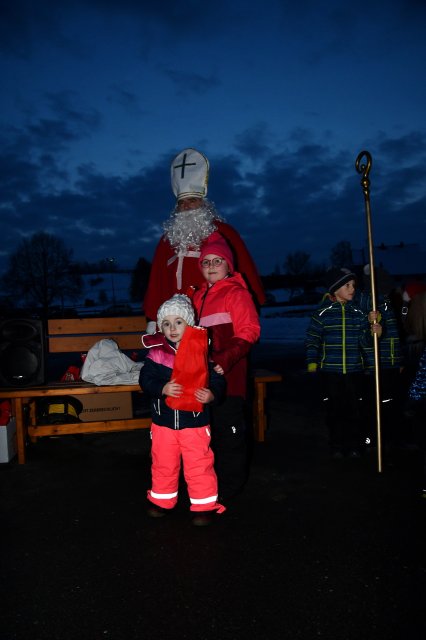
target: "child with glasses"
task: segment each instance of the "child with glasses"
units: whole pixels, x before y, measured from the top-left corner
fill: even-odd
[[[242,276],[234,270],[233,254],[225,239],[218,232],[214,232],[210,238],[202,247],[199,262],[199,266],[205,281],[202,287],[194,293],[193,301],[198,317],[198,324],[208,329],[211,341],[210,358],[214,365],[214,370],[225,377],[227,385],[226,399],[212,408],[212,446],[215,456],[215,465],[219,486],[219,500],[227,501],[241,491],[247,478],[247,446],[245,418],[246,409],[245,402],[247,391],[248,355],[252,346],[259,339],[260,333],[259,317],[251,295]]]

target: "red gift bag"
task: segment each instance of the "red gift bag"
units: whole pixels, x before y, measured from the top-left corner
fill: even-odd
[[[172,379],[183,386],[183,393],[179,398],[167,397],[166,404],[173,409],[199,412],[203,410],[203,404],[196,400],[194,393],[196,389],[207,387],[208,381],[208,356],[207,358],[208,345],[207,330],[203,328],[187,326],[180,343],[174,361]]]

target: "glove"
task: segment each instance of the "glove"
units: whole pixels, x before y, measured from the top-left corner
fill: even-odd
[[[150,321],[147,323],[146,332],[147,333],[151,335],[152,335],[157,332],[156,331],[157,327],[156,326],[156,322],[154,321]]]
[[[308,372],[311,373],[315,373],[317,370],[317,363],[313,362],[308,364]]]

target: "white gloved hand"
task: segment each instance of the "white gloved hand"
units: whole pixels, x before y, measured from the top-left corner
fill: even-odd
[[[154,321],[150,321],[147,323],[146,332],[151,335],[153,335],[155,332],[156,334],[156,322]]]

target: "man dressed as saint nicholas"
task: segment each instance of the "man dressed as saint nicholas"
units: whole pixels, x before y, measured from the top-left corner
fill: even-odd
[[[257,306],[261,306],[265,301],[265,295],[262,283],[255,264],[244,242],[238,232],[221,218],[217,212],[213,203],[206,198],[209,173],[209,161],[203,154],[192,148],[187,148],[178,154],[171,163],[171,180],[173,192],[177,200],[176,205],[170,217],[163,225],[164,233],[158,244],[154,254],[147,291],[143,302],[144,312],[149,322],[148,331],[154,333],[157,310],[164,301],[171,298],[175,293],[183,293],[191,297],[193,291],[201,286],[203,279],[198,263],[203,244],[215,230],[224,237],[233,252],[235,260],[235,268],[244,278]]]

